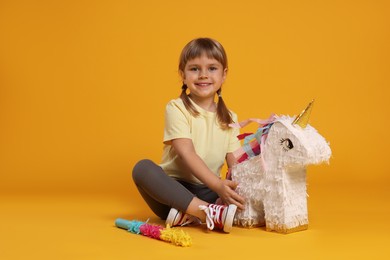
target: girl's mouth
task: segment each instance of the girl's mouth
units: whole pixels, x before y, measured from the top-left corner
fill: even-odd
[[[211,83],[195,83],[196,86],[205,87],[211,85]]]

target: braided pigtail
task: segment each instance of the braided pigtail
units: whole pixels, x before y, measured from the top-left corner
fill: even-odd
[[[196,109],[195,107],[191,102],[186,92],[187,88],[188,88],[186,84],[183,84],[182,89],[182,91],[180,97],[183,102],[184,105],[187,110],[188,111],[195,117],[199,115],[199,113]]]
[[[232,115],[228,108],[223,100],[221,93],[222,89],[220,88],[217,92],[218,97],[217,112],[217,117],[220,124],[223,130],[224,129],[225,130],[229,128],[229,124],[233,123]]]

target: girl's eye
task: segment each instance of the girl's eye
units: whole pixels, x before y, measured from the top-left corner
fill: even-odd
[[[190,68],[190,71],[198,71],[198,68],[194,67]]]
[[[214,71],[218,69],[217,67],[210,67],[209,69],[210,71]]]
[[[280,141],[280,143],[284,151],[288,151],[292,149],[294,147],[292,141],[290,139],[286,138],[287,139],[282,138]]]

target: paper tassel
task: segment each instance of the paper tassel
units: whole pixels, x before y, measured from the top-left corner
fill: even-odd
[[[128,220],[117,218],[115,224],[117,227],[125,229],[130,232],[134,234],[140,234],[151,238],[169,242],[175,245],[184,247],[188,247],[192,245],[192,240],[190,236],[185,232],[183,230],[169,227],[169,225],[165,228],[159,225],[152,224],[135,220],[130,221]]]

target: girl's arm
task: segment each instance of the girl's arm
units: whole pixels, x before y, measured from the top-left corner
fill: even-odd
[[[217,193],[224,203],[229,204],[235,204],[239,209],[243,209],[244,199],[234,191],[237,185],[237,183],[230,180],[222,180],[215,175],[207,166],[201,158],[197,155],[195,150],[191,139],[183,138],[178,138],[171,141],[172,145],[179,157],[185,164],[196,178],[197,178],[211,189]],[[233,163],[232,159],[228,154],[226,159]]]
[[[234,166],[237,162],[236,158],[234,157],[233,153],[227,153],[226,158],[227,165],[229,169]]]
[[[236,158],[234,157],[233,153],[227,153],[226,157],[226,161],[228,169],[227,173],[226,174],[226,179],[231,180],[232,180],[231,175],[231,169],[237,162]]]

